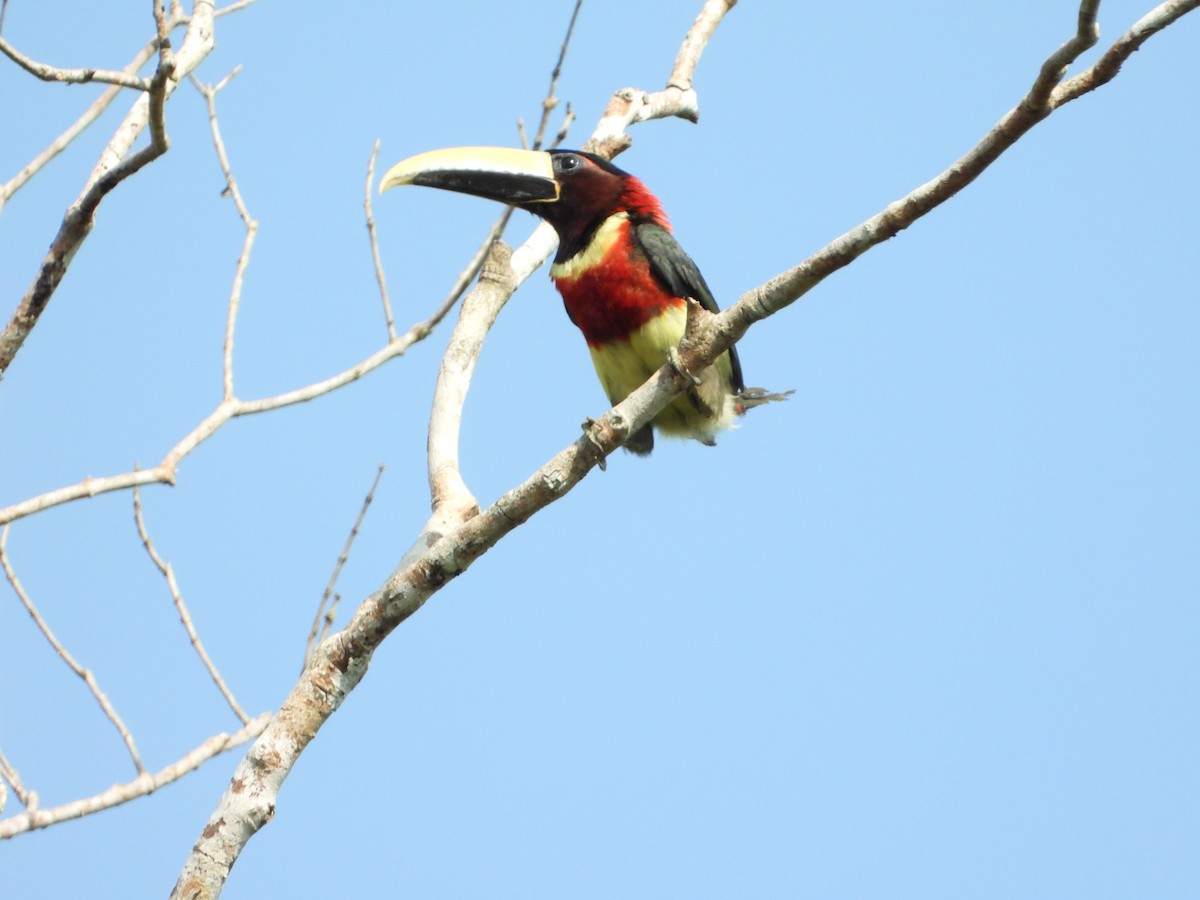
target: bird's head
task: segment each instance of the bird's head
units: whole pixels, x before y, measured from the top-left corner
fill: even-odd
[[[381,180],[380,193],[398,185],[413,184],[465,193],[520,207],[541,217],[552,225],[560,237],[559,261],[572,257],[609,216],[623,212],[640,221],[651,221],[667,226],[659,203],[637,179],[597,155],[574,150],[532,151],[495,147],[459,147],[421,153],[391,167]]]

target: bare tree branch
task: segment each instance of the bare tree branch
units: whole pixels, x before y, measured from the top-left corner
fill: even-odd
[[[463,409],[474,371],[486,335],[517,286],[511,277],[509,248],[498,240],[493,243],[479,281],[464,300],[456,326],[440,366],[431,411],[428,441],[429,478],[434,515],[419,544],[424,545],[452,525],[478,512],[478,503],[462,478],[459,462],[459,442]]]
[[[78,119],[10,179],[0,187],[0,212],[10,198],[68,146],[107,110],[123,89],[121,85],[112,85],[99,95]],[[120,72],[126,76],[137,78],[137,72],[157,52],[159,40],[156,34]],[[178,0],[173,0],[167,27],[171,31],[180,26],[190,22],[190,17],[183,13]],[[256,0],[242,0],[215,11],[214,18],[233,13],[250,5]],[[0,12],[0,31],[2,27],[3,16]]]
[[[1030,91],[971,150],[935,178],[917,188],[793,268],[748,292],[713,322],[714,329],[739,340],[750,325],[790,305],[827,277],[876,245],[886,241],[966,187],[1027,132],[1061,106],[1104,82],[1095,82],[1099,72],[1112,71],[1153,33],[1200,5],[1200,0],[1161,4],[1111,47],[1098,64],[1065,84],[1060,83],[1069,65],[1099,38],[1095,23],[1097,0],[1086,0],[1081,4],[1077,34],[1047,59]]]
[[[480,282],[466,298],[440,367],[431,410],[428,438],[428,469],[433,513],[430,522],[410,552],[417,552],[449,527],[478,512],[478,504],[462,476],[459,461],[459,442],[464,405],[483,342],[503,307],[520,282],[510,277],[510,249],[497,242],[513,210],[510,206],[497,222],[488,240],[480,249],[481,253],[490,253],[490,264],[485,264]],[[558,103],[555,92],[582,2],[577,0],[551,76],[533,149],[541,147],[551,113]],[[523,125],[519,120],[523,145],[525,140]]]
[[[37,797],[36,793],[26,788],[18,772],[1,752],[0,755],[0,780],[11,786],[19,801],[25,808],[36,807]]]
[[[79,118],[6,183],[0,186],[0,210],[15,193],[29,181],[96,120],[100,117],[122,90],[120,86],[111,86],[99,95]],[[146,44],[122,71],[133,76],[154,54],[157,48],[157,37]]]
[[[352,527],[342,551],[336,562],[329,581],[323,593],[306,645],[304,660],[304,666],[309,661],[314,643],[326,636],[332,624],[335,607],[331,604],[327,613],[326,606],[334,595],[333,590],[342,569],[347,561],[352,544],[357,536],[386,467],[381,463],[378,467],[375,477],[364,500],[358,515]],[[323,629],[322,618],[325,620]]]
[[[86,67],[69,69],[59,68],[38,62],[23,54],[0,35],[0,51],[23,69],[43,81],[78,84],[91,83],[103,83],[140,91],[150,91],[150,79],[139,77],[124,70],[109,70]]]
[[[153,774],[147,773],[130,782],[115,785],[96,795],[47,809],[33,808],[0,821],[0,839],[7,839],[20,834],[99,812],[150,794],[188,774],[219,754],[245,743],[261,734],[270,720],[270,714],[264,713],[234,733],[222,733],[213,736],[175,762]]]
[[[1200,0],[1172,0],[1156,7],[1140,19],[1109,48],[1098,62],[1083,72],[1067,80],[1055,88],[1049,102],[1055,108],[1097,88],[1111,80],[1130,56],[1140,48],[1145,41],[1189,12],[1200,6]]]
[[[157,2],[155,10],[159,64],[146,92],[134,105],[101,155],[81,194],[66,212],[61,226],[31,285],[0,335],[0,376],[6,370],[36,325],[78,251],[90,233],[96,211],[104,197],[123,181],[166,152],[169,146],[163,117],[165,101],[178,84],[178,79],[194,70],[207,56],[213,45],[213,0],[194,0],[194,9],[179,54],[174,54],[166,35],[170,25]],[[148,127],[152,136],[149,145],[134,153],[129,152],[141,132]]]
[[[232,171],[220,130],[215,102],[217,94],[241,71],[238,65],[215,86],[203,85],[191,74],[192,83],[205,99],[212,137],[221,170],[226,182],[226,192],[231,198],[245,229],[243,244],[235,268],[234,278],[229,300],[223,350],[223,401],[234,401],[233,352],[236,326],[245,274],[249,263],[259,225],[249,212]]]
[[[374,176],[380,142],[377,138],[374,144],[367,168],[364,206],[366,223],[374,269],[383,307],[389,341],[396,341],[395,326],[378,242],[376,226],[373,213]]]
[[[133,503],[135,522],[139,538],[155,566],[164,577],[181,622],[197,655],[220,693],[242,724],[248,724],[250,719],[236,700],[209,656],[195,628],[179,587],[172,566],[159,555],[150,537],[144,521],[139,490],[136,486],[133,490]]]
[[[584,435],[492,505],[443,533],[427,525],[425,547],[415,544],[396,571],[376,593],[363,602],[346,628],[320,644],[298,682],[263,735],[252,745],[185,864],[173,897],[217,897],[231,866],[247,842],[273,815],[276,792],[304,748],[365,674],[372,655],[384,638],[443,586],[524,521],[565,494],[630,433],[652,419],[690,380],[670,363],[596,423],[589,435]],[[1049,111],[1039,97],[1063,77],[1056,72],[1078,56],[1087,42],[1087,19],[1094,14],[1095,3],[1084,0],[1077,35],[1050,58],[1025,100],[962,161],[801,265],[747,294],[725,313],[697,322],[693,339],[681,348],[678,366],[695,373],[710,364],[754,323],[791,303],[823,278],[952,196]],[[654,118],[673,107],[680,116],[696,108],[690,89],[675,85],[656,95],[619,91],[597,130],[598,144],[617,153],[628,139],[617,125]],[[510,258],[510,275],[484,278],[475,290],[503,292],[520,283],[522,273],[540,255],[539,231]],[[725,14],[730,4],[709,0],[696,24],[708,23],[705,12]],[[691,48],[685,39],[688,58],[697,59],[704,43]],[[480,300],[479,320],[491,315],[492,306]],[[502,268],[503,251],[492,256],[491,267]],[[476,304],[468,296],[459,319]]]
[[[555,94],[558,82],[582,4],[583,0],[576,0],[564,39],[560,48],[559,55],[553,68],[547,94],[542,103],[543,109],[538,128],[532,147],[535,151],[541,149],[544,143],[546,130],[552,113],[557,106],[559,101]]]
[[[36,607],[20,582],[12,566],[7,553],[7,541],[9,525],[0,530],[0,567],[20,601],[54,651],[73,672],[84,681],[106,717],[118,732],[139,774],[146,774],[132,735],[106,695],[100,687],[93,673],[78,663],[53,632]]]

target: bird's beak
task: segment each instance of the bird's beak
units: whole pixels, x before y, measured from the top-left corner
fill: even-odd
[[[524,204],[553,202],[559,199],[559,187],[554,175],[551,154],[544,152],[495,147],[459,147],[426,152],[409,158],[395,165],[384,174],[380,184],[380,193],[399,185],[414,184],[465,193],[509,204]]]

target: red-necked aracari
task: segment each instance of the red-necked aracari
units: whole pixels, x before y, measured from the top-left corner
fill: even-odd
[[[380,192],[398,185],[415,184],[470,194],[520,207],[545,219],[558,233],[559,246],[550,272],[572,322],[582,331],[607,398],[615,405],[650,378],[667,360],[684,335],[687,297],[714,313],[719,309],[697,266],[676,241],[659,202],[638,179],[590,152],[559,150],[544,152],[492,147],[463,147],[427,152],[398,163],[382,177]],[[730,348],[648,424],[627,438],[625,448],[642,456],[653,449],[652,425],[665,435],[693,438],[707,445],[749,407],[785,396],[745,388],[737,350]]]

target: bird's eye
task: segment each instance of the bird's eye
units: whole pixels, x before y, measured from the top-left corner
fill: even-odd
[[[563,171],[572,171],[578,168],[580,164],[580,160],[578,157],[571,155],[566,155],[559,157],[559,168]]]

